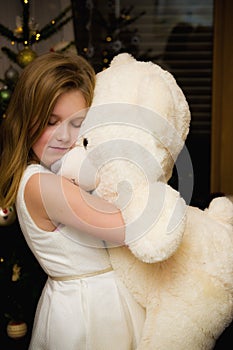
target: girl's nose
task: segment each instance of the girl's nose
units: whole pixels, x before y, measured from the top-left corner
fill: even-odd
[[[69,128],[67,124],[63,122],[61,125],[59,125],[56,131],[56,139],[60,141],[63,141],[64,142],[69,140],[70,139],[70,135]]]

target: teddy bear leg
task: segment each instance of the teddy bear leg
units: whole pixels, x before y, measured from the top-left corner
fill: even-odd
[[[137,350],[166,350],[170,349],[175,350],[208,350],[213,349],[215,340],[208,337],[202,334],[202,331],[191,317],[184,311],[187,309],[187,305],[183,305],[183,311],[181,308],[180,302],[175,297],[171,304],[167,302],[161,303],[160,308],[164,310],[154,314],[155,309],[147,310],[147,319],[146,319],[142,336],[140,343],[137,348]],[[180,306],[176,308],[176,304]]]
[[[175,290],[171,288],[170,292],[162,293],[160,298],[153,302],[151,300],[147,310],[147,314],[141,341],[137,350],[166,350],[170,349],[175,350],[210,350],[214,348],[216,340],[231,321],[233,308],[232,305],[232,296],[219,284],[209,279],[203,280],[204,276],[199,276],[199,280],[194,283],[183,283],[183,286]]]

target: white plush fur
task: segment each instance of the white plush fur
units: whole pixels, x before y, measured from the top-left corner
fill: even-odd
[[[229,198],[223,197],[214,199],[205,211],[187,205],[177,192],[168,185],[167,181],[171,175],[174,162],[182,148],[189,129],[190,115],[188,105],[182,92],[171,75],[153,63],[139,62],[127,54],[120,54],[114,58],[110,68],[98,74],[94,100],[82,129],[82,134],[70,157],[64,158],[60,173],[78,181],[77,162],[80,150],[96,170],[96,181],[89,181],[87,188],[92,182],[96,194],[116,204],[121,210],[126,223],[127,247],[114,247],[109,249],[111,261],[114,269],[138,302],[146,309],[146,319],[141,341],[137,350],[207,350],[213,348],[216,340],[233,318],[233,203]],[[70,174],[65,174],[68,167]],[[85,175],[82,178],[85,186]]]

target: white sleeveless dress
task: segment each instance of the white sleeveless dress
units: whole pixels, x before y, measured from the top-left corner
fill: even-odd
[[[105,249],[103,241],[94,239],[84,234],[62,226],[51,232],[44,231],[37,227],[28,213],[24,199],[24,190],[29,177],[36,173],[50,171],[39,165],[30,165],[25,171],[20,184],[16,202],[16,206],[19,222],[27,243],[43,269],[49,276],[45,285],[37,307],[29,350],[135,350],[140,339],[145,318],[145,311],[139,306],[111,268],[107,250]],[[102,273],[92,276],[92,272],[103,271]],[[81,275],[85,276],[76,278]]]

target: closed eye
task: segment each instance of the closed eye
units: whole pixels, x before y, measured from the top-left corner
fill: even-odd
[[[79,118],[75,118],[71,120],[71,122],[72,126],[76,128],[80,128],[84,119],[84,117],[77,117]]]

